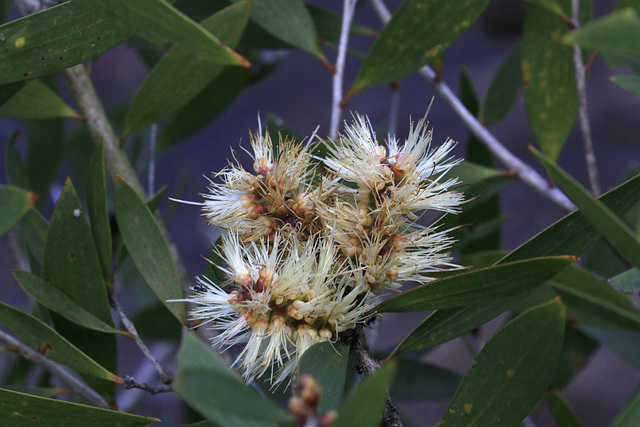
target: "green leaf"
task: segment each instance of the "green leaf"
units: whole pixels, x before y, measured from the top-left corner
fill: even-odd
[[[7,185],[0,185],[0,236],[13,227],[30,209],[35,203],[34,194],[18,187]]]
[[[516,425],[529,414],[546,390],[562,345],[564,329],[564,307],[557,299],[546,304],[530,309],[505,325],[486,343],[476,358],[446,410],[442,422],[450,426]]]
[[[630,8],[611,14],[592,23],[583,26],[577,31],[566,37],[566,43],[575,43],[584,48],[588,48],[597,49],[607,54],[640,56],[640,19],[634,10]]]
[[[63,427],[76,427],[80,423],[87,426],[107,425],[115,427],[126,427],[143,426],[153,422],[157,422],[161,420],[150,417],[145,417],[73,403],[6,390],[0,388],[0,412],[3,416],[3,424],[14,426],[23,426],[35,424]]]
[[[265,30],[279,39],[291,45],[308,52],[322,60],[326,61],[325,57],[317,42],[317,37],[314,24],[308,11],[302,0],[253,0],[251,16],[253,21]]]
[[[610,427],[636,427],[640,418],[640,391],[637,391],[633,397],[627,403],[623,409],[615,419]]]
[[[27,190],[31,190],[31,185],[29,181],[28,174],[20,153],[16,147],[15,140],[20,133],[19,131],[15,131],[10,134],[7,140],[5,148],[5,168],[6,180],[8,184]]]
[[[312,19],[316,29],[318,39],[324,41],[335,41],[339,40],[341,29],[342,19],[340,15],[312,4],[305,4],[305,7],[308,11]],[[356,36],[360,35],[365,36],[376,36],[378,33],[369,27],[352,22],[350,30],[350,36]]]
[[[78,4],[101,17],[108,19],[112,24],[116,24],[127,32],[154,43],[173,42],[185,47],[191,49],[207,60],[216,62],[221,64],[250,66],[247,60],[222,43],[209,32],[166,2],[162,0],[139,0],[132,2],[125,0],[111,0],[107,2],[100,0],[83,0]]]
[[[368,53],[346,98],[367,88],[395,81],[412,73],[442,54],[473,25],[488,4],[488,0],[471,0],[463,2],[457,2],[446,0],[417,0],[402,3],[398,8]]]
[[[29,181],[32,187],[32,191],[41,196],[38,204],[41,205],[47,200],[49,194],[49,190],[53,182],[58,176],[58,171],[64,156],[65,137],[64,120],[60,118],[55,119],[37,120],[29,120],[27,123],[28,140],[26,164]]]
[[[276,404],[259,394],[257,390],[245,384],[222,360],[219,356],[193,334],[186,334],[184,344],[179,355],[174,390],[186,403],[209,419],[220,425],[242,425],[259,426],[276,425],[280,423],[293,421],[291,416]]]
[[[634,365],[640,367],[640,333],[631,331],[610,329],[584,325],[577,325],[578,329],[602,344],[605,345]]]
[[[631,299],[616,290],[608,283],[597,278],[588,272],[576,266],[572,266],[561,272],[549,282],[550,287],[561,296],[567,307],[567,318],[573,322],[608,328],[632,330],[640,333],[640,312]]]
[[[392,360],[386,363],[376,372],[372,375],[363,379],[353,392],[347,397],[338,412],[338,416],[332,425],[334,427],[347,427],[359,425],[364,426],[372,426],[379,425],[385,405],[385,396],[388,389],[392,383],[397,367],[397,362]]]
[[[558,360],[556,370],[549,384],[558,389],[562,389],[579,373],[583,370],[588,363],[591,356],[599,347],[598,342],[569,324],[566,327],[562,348]]]
[[[514,250],[502,259],[500,263],[510,262],[539,256],[570,255],[579,256],[589,248],[602,234],[590,223],[581,208],[559,220]],[[622,216],[634,206],[640,198],[640,176],[636,176],[601,196],[598,201],[606,206],[616,215]]]
[[[583,425],[574,410],[558,391],[554,390],[550,390],[545,393],[545,398],[554,418],[556,425],[564,427],[582,427]]]
[[[87,189],[87,208],[91,225],[91,229],[100,262],[102,273],[108,288],[112,290],[113,286],[111,283],[111,267],[112,247],[111,230],[109,218],[106,183],[104,153],[104,143],[102,140],[96,147],[89,163]]]
[[[34,78],[53,73],[92,59],[124,42],[129,36],[111,22],[102,19],[80,6],[83,1],[71,1],[10,22],[0,26],[0,84]]]
[[[23,88],[24,88],[27,83],[28,82],[23,81],[17,82],[5,84],[0,85],[0,107],[2,106],[17,93]]]
[[[482,269],[466,273],[459,274],[422,285],[390,298],[379,305],[376,310],[382,312],[405,312],[458,307],[489,302],[519,294],[538,286],[555,275],[577,259],[568,256],[531,259]]]
[[[182,298],[181,286],[177,271],[167,244],[153,215],[145,203],[137,194],[133,188],[118,176],[115,189],[114,199],[116,219],[126,247],[136,266],[149,285],[163,303],[182,324],[187,320],[183,302],[167,302],[170,300]]]
[[[611,78],[614,83],[640,97],[640,77],[633,75],[618,75]]]
[[[223,69],[224,65],[208,60],[186,46],[174,46],[168,53],[164,55],[147,76],[142,85],[138,90],[128,110],[123,134],[123,138],[133,131],[159,121],[186,104],[208,85],[214,78]],[[251,3],[245,2],[226,8],[208,18],[201,23],[202,27],[213,34],[229,47],[235,48],[242,34],[251,10]]]
[[[640,242],[635,234],[626,224],[601,202],[593,198],[583,187],[551,161],[536,150],[531,150],[559,186],[576,205],[594,228],[600,232],[607,241],[625,257],[636,266],[640,268]]]
[[[65,117],[82,118],[79,114],[65,103],[52,89],[40,80],[34,80],[29,82],[0,107],[0,116],[22,119],[45,119]]]
[[[611,284],[616,288],[623,291],[628,292],[640,292],[640,269],[636,268],[632,268],[622,273],[617,275],[611,279]]]
[[[330,410],[338,410],[344,390],[349,357],[349,346],[339,343],[335,344],[327,342],[323,342],[314,345],[304,352],[299,362],[297,374],[298,378],[304,374],[309,374],[317,381],[321,388],[321,399],[317,409],[317,414],[321,415]]]
[[[554,14],[539,6],[529,3],[526,7],[521,64],[527,112],[534,134],[543,152],[553,159],[557,158],[572,128],[578,113],[578,103],[572,47],[562,44],[562,37],[569,33],[567,25]],[[569,4],[569,0],[561,0],[562,5]]]
[[[51,359],[67,366],[79,372],[99,378],[122,384],[123,380],[102,366],[63,337],[57,332],[41,321],[34,317],[4,303],[0,302],[0,321],[12,331],[29,346]]]
[[[16,279],[25,292],[40,303],[71,321],[87,328],[108,333],[119,333],[129,337],[132,335],[127,332],[121,331],[106,323],[96,317],[74,301],[62,291],[54,287],[46,281],[28,272],[22,271],[14,271],[13,273]]]
[[[570,21],[570,18],[566,15],[564,11],[558,2],[554,0],[525,0],[530,3],[538,6],[545,9],[550,12],[560,17],[566,21]]]
[[[411,402],[438,399],[453,396],[461,381],[461,376],[454,372],[444,368],[417,360],[408,358],[398,358],[398,369],[391,389],[390,394],[395,402]]]
[[[522,72],[521,68],[522,48],[522,43],[518,43],[514,47],[507,55],[494,75],[481,106],[480,117],[483,123],[488,126],[497,122],[505,116],[511,109],[514,105],[522,88]]]

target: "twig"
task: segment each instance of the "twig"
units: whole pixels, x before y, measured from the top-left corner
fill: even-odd
[[[46,369],[57,377],[76,393],[84,397],[97,406],[106,409],[110,409],[109,403],[101,396],[81,380],[77,378],[67,371],[66,368],[34,350],[20,341],[0,330],[0,341],[4,342],[10,350],[18,352],[21,356]]]
[[[148,184],[148,193],[151,197],[155,192],[155,155],[156,151],[157,131],[158,127],[157,123],[153,123],[150,127],[149,148]]]
[[[590,130],[590,124],[588,114],[586,87],[586,73],[582,58],[582,53],[580,48],[577,44],[573,44],[573,54],[578,98],[579,110],[579,122],[584,141],[585,157],[591,190],[594,196],[597,197],[601,194],[601,190],[598,180],[598,173],[592,138]],[[572,19],[575,30],[579,29],[580,23],[580,4],[579,0],[572,0]]]
[[[400,102],[400,90],[398,82],[391,84],[392,94],[389,111],[388,122],[388,135],[395,135],[397,132],[397,126],[399,118]]]
[[[83,65],[81,64],[65,70],[64,75],[71,93],[85,118],[93,139],[96,144],[104,139],[105,155],[105,160],[109,173],[114,180],[119,175],[130,185],[134,188],[139,195],[146,199],[145,190],[125,155],[119,147],[119,140],[109,122],[91,81]],[[191,280],[181,259],[179,253],[159,215],[155,214],[158,224],[167,243],[173,260],[176,266],[184,295],[188,295]]]
[[[171,386],[168,385],[156,387],[151,386],[146,383],[139,383],[135,382],[134,378],[130,376],[126,376],[123,384],[126,389],[131,389],[135,388],[139,389],[144,390],[154,395],[161,393],[170,392],[173,390]]]
[[[149,360],[156,370],[164,384],[170,384],[172,381],[172,376],[166,372],[157,360],[156,360],[140,337],[133,323],[126,315],[121,305],[115,295],[111,295],[112,306],[116,309],[124,326],[133,336],[134,340],[145,357]]]
[[[357,0],[344,0],[343,5],[343,9],[341,31],[336,62],[336,69],[333,76],[332,97],[331,118],[329,134],[331,138],[335,137],[341,116],[342,110],[340,106],[340,102],[342,98],[344,73],[349,33],[354,12]]]
[[[358,325],[354,330],[354,337],[351,348],[351,353],[355,356],[358,361],[359,365],[358,369],[360,374],[371,375],[381,366],[372,356],[363,329],[362,325]],[[402,423],[398,415],[397,410],[388,392],[387,393],[385,398],[386,402],[383,420],[383,425],[387,427],[401,427]]]
[[[576,209],[575,205],[557,188],[551,188],[546,180],[532,168],[514,155],[492,134],[486,128],[475,116],[470,113],[445,82],[438,81],[435,73],[429,66],[425,66],[418,72],[432,85],[435,90],[454,111],[472,133],[511,171],[517,174],[521,180],[542,195],[564,209],[571,211]],[[380,19],[385,23],[392,17],[382,0],[370,0]]]

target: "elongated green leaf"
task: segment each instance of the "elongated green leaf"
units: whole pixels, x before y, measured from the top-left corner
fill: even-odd
[[[594,200],[584,188],[556,165],[536,150],[531,150],[559,186],[576,205],[591,224],[595,228],[603,235],[611,245],[636,266],[640,268],[640,242],[635,234],[626,224],[601,202]]]
[[[72,391],[66,388],[50,387],[27,386],[19,385],[11,385],[3,384],[2,389],[10,391],[13,391],[39,397],[55,398],[55,397],[66,394],[70,394]]]
[[[27,190],[31,190],[31,185],[29,181],[28,174],[20,153],[16,147],[15,141],[20,132],[16,131],[9,135],[5,147],[5,170],[6,180],[8,184]]]
[[[396,11],[368,53],[352,87],[349,91],[348,97],[366,88],[392,82],[408,75],[434,59],[442,53],[473,25],[487,5],[488,0],[471,0],[463,2],[456,2],[445,0],[418,0],[402,3]]]
[[[89,163],[87,190],[87,205],[89,217],[91,224],[91,229],[99,258],[103,276],[108,288],[112,289],[111,278],[111,264],[112,248],[111,229],[109,219],[104,158],[104,143],[102,140],[96,147]]]
[[[562,18],[566,21],[570,21],[570,18],[566,15],[564,11],[558,2],[554,0],[526,0],[528,2],[543,8],[552,13],[557,15]]]
[[[623,291],[628,292],[640,292],[640,269],[636,268],[632,268],[616,276],[611,279],[611,284],[616,288]]]
[[[36,318],[4,303],[0,302],[0,321],[11,330],[28,345],[49,358],[70,367],[76,371],[117,383],[122,384],[123,380],[102,366],[44,323]]]
[[[259,394],[257,390],[247,385],[204,343],[192,334],[186,334],[184,344],[178,358],[178,366],[174,386],[174,390],[186,403],[209,419],[220,425],[238,425],[261,426],[276,425],[283,422],[292,422],[291,416],[276,404]]]
[[[317,409],[317,414],[321,415],[330,410],[337,410],[340,404],[342,395],[344,391],[349,355],[349,346],[342,344],[334,344],[327,342],[317,344],[306,350],[300,359],[298,367],[297,375],[309,374],[317,381],[321,388],[321,400]]]
[[[480,116],[484,124],[488,126],[497,122],[506,115],[513,106],[519,95],[522,85],[522,73],[521,68],[522,48],[522,44],[518,42],[504,59],[492,80],[481,107]]]
[[[28,272],[22,271],[14,271],[14,276],[24,291],[41,304],[54,311],[71,321],[79,325],[92,329],[108,333],[120,333],[127,336],[131,335],[127,332],[118,330],[112,326],[99,319],[75,302],[62,291],[54,287],[44,280]]]
[[[407,402],[420,401],[444,398],[453,396],[461,381],[461,376],[454,372],[444,368],[417,360],[408,358],[398,358],[398,369],[391,389],[390,394],[395,402]]]
[[[631,76],[627,75],[618,75],[611,78],[612,81],[620,86],[625,89],[633,93],[637,96],[640,96],[640,77],[635,75]]]
[[[529,414],[548,386],[550,378],[555,368],[555,362],[562,345],[564,329],[564,307],[557,299],[546,304],[530,309],[505,325],[487,342],[476,358],[472,367],[464,377],[460,386],[446,410],[442,420],[447,426],[461,426],[516,425]]]
[[[502,259],[500,263],[510,262],[539,256],[570,255],[579,256],[590,247],[601,235],[597,228],[589,222],[581,208],[556,222],[514,250]],[[640,174],[599,197],[598,201],[608,207],[615,215],[622,216],[628,212],[640,199]]]
[[[579,30],[566,37],[566,42],[571,42],[576,43],[582,47],[596,49],[609,54],[640,56],[640,19],[634,10],[630,8],[613,13],[590,24],[582,26]]]
[[[579,373],[586,367],[593,353],[597,350],[599,346],[597,341],[572,326],[568,323],[565,330],[564,338],[562,347],[555,372],[551,379],[550,384],[557,389],[562,389]]]
[[[176,268],[163,235],[151,212],[132,187],[119,177],[116,183],[114,199],[116,219],[125,244],[137,268],[158,297],[183,325],[186,319],[184,303],[167,301],[182,298],[182,291]]]
[[[555,275],[577,259],[568,256],[531,259],[482,269],[449,277],[426,284],[402,293],[383,302],[375,310],[382,312],[395,312],[422,311],[434,309],[450,308],[478,304],[517,295],[532,289]]]
[[[221,42],[215,37],[189,18],[163,0],[138,0],[134,2],[123,0],[111,0],[107,2],[100,0],[82,0],[79,4],[83,7],[101,17],[105,18],[129,32],[153,43],[174,42],[198,52],[203,58],[223,64],[249,66],[248,61]]]
[[[578,103],[572,47],[560,43],[562,36],[568,34],[570,28],[553,13],[540,6],[529,3],[526,8],[523,39],[522,69],[526,106],[533,132],[543,152],[553,159],[557,158],[577,116],[578,110]],[[558,2],[564,7],[570,4],[570,0],[562,0]]]
[[[25,86],[27,82],[13,82],[15,83],[1,84],[0,87],[0,107],[2,106]]]
[[[156,65],[151,71],[137,92],[128,110],[123,137],[133,131],[159,121],[186,104],[209,84],[222,69],[224,65],[207,60],[196,52],[183,46],[174,46]],[[201,23],[202,27],[213,34],[229,47],[235,48],[242,34],[251,10],[251,4],[246,2],[228,7],[215,14]]]
[[[584,423],[582,423],[573,409],[570,405],[558,391],[553,390],[545,392],[545,397],[557,426],[566,427],[582,427]]]
[[[0,185],[0,235],[2,235],[14,226],[30,209],[34,205],[36,200],[33,193],[14,186]]]
[[[633,427],[637,425],[640,418],[640,391],[637,391],[635,394],[625,406],[618,416],[615,419],[611,425],[611,427]]]
[[[319,40],[328,41],[337,41],[340,36],[342,19],[340,15],[312,4],[305,4],[305,7],[308,11],[312,19],[316,29],[317,35]],[[377,32],[371,28],[352,21],[350,32],[351,37],[360,35],[367,36],[376,36]]]
[[[42,397],[38,397],[23,393],[0,389],[0,412],[4,425],[17,426],[23,426],[36,424],[60,427],[77,427],[79,423],[86,426],[98,425],[120,427],[128,427],[143,426],[153,422],[157,422],[161,420],[150,417],[145,417],[78,404]]]
[[[39,80],[34,80],[29,82],[0,107],[0,116],[22,119],[46,119],[64,117],[80,118],[81,116],[70,107],[51,89],[45,84]]]
[[[392,382],[397,368],[397,363],[393,360],[386,363],[374,374],[364,379],[347,398],[339,409],[337,417],[332,425],[335,427],[347,427],[359,425],[366,426],[372,426],[379,425],[381,417],[385,404],[385,394]]]

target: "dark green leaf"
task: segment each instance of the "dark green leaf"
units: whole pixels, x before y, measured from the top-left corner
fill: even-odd
[[[640,270],[637,268],[632,268],[616,276],[611,279],[611,284],[616,288],[623,291],[628,292],[640,292]]]
[[[5,152],[5,168],[6,180],[8,184],[19,187],[26,190],[31,190],[31,184],[30,184],[27,171],[21,156],[15,145],[15,141],[20,132],[16,131],[9,135],[6,143]]]
[[[12,331],[29,346],[51,359],[70,367],[79,372],[121,384],[123,380],[99,364],[43,322],[32,316],[8,305],[0,301],[0,321]]]
[[[153,422],[157,422],[161,420],[150,417],[145,417],[83,405],[48,398],[32,396],[27,394],[0,389],[0,414],[3,414],[2,418],[5,425],[16,426],[23,426],[36,424],[60,427],[77,427],[79,423],[86,426],[102,426],[125,427],[143,426]]]
[[[383,302],[375,310],[382,312],[396,312],[419,311],[457,307],[478,304],[517,295],[532,289],[554,276],[577,259],[573,257],[548,257],[516,262],[482,269],[471,272],[459,274],[422,285],[416,288],[406,291]]]
[[[566,42],[571,43],[572,42],[576,43],[582,47],[596,49],[609,54],[640,56],[640,20],[634,10],[630,9],[625,9],[618,12],[613,13],[590,24],[582,26],[579,30],[567,37]]]
[[[298,378],[304,374],[309,374],[317,381],[321,388],[321,399],[316,414],[321,415],[330,410],[338,410],[344,390],[349,356],[349,346],[339,343],[335,344],[327,342],[315,344],[307,350],[306,350],[300,359],[297,372]]]
[[[248,62],[244,58],[222,43],[210,33],[166,2],[162,0],[139,0],[132,2],[125,0],[113,0],[106,2],[99,0],[83,0],[79,4],[88,11],[92,12],[101,17],[109,20],[112,24],[116,24],[127,32],[138,36],[153,43],[173,42],[193,50],[208,60],[223,64],[249,66]]]
[[[36,200],[33,193],[15,186],[5,185],[0,185],[0,236],[13,227],[30,209],[34,205]]]
[[[522,71],[526,105],[529,119],[534,134],[544,153],[553,159],[557,158],[572,128],[578,112],[578,103],[573,56],[573,49],[569,46],[562,44],[562,37],[570,32],[566,23],[558,19],[557,15],[539,6],[529,3],[526,8],[522,52]],[[562,5],[568,4],[570,0],[561,0]]]
[[[619,330],[583,325],[577,325],[578,329],[599,342],[605,345],[634,365],[640,367],[640,333],[631,331]]]
[[[24,385],[9,385],[3,384],[2,389],[12,391],[23,393],[35,396],[42,397],[54,398],[63,395],[72,393],[70,389],[54,387],[22,386]]]
[[[222,257],[220,256],[220,252],[222,249],[222,235],[215,241],[212,251],[211,250],[208,260],[211,261],[207,263],[205,267],[204,276],[219,285],[223,283],[225,279],[223,276],[221,270],[217,267],[221,267],[223,263]]]
[[[635,427],[640,419],[640,391],[637,391],[633,397],[627,403],[623,409],[613,422],[610,427]]]
[[[145,203],[137,194],[132,187],[119,177],[116,183],[114,199],[116,219],[125,244],[137,268],[158,297],[183,325],[186,319],[184,303],[167,301],[182,298],[181,286],[177,271],[167,244],[153,215]]]
[[[503,258],[500,263],[510,262],[539,256],[570,255],[579,256],[590,247],[600,236],[599,231],[589,223],[581,209],[567,215],[520,246]],[[622,216],[640,200],[640,176],[636,176],[601,196],[598,201],[605,205],[616,215]]]
[[[137,312],[130,318],[136,326],[137,331],[141,336],[156,339],[166,339],[179,342],[181,337],[182,328],[180,324],[164,305],[158,302],[158,303]]]
[[[525,0],[530,3],[538,6],[545,9],[550,12],[560,17],[567,22],[570,18],[566,15],[564,11],[558,2],[554,0]]]
[[[501,63],[500,67],[494,75],[481,107],[480,116],[483,123],[488,126],[497,122],[507,114],[516,102],[522,86],[522,73],[521,68],[522,48],[522,44],[518,42]]]
[[[558,185],[577,206],[593,227],[601,233],[614,248],[636,266],[640,266],[640,242],[635,234],[626,224],[601,202],[593,199],[591,195],[578,183],[539,152],[533,150],[534,154],[557,183]]]
[[[175,46],[168,53],[164,55],[151,71],[137,92],[128,110],[123,136],[127,135],[133,131],[159,121],[186,104],[209,84],[214,78],[223,69],[224,65],[208,60],[186,46]],[[248,20],[251,9],[251,4],[246,2],[227,7],[201,23],[202,27],[213,34],[229,47],[234,48],[237,44]]]
[[[447,425],[460,426],[516,425],[529,414],[546,390],[562,345],[564,329],[564,307],[557,299],[549,303],[530,309],[505,325],[482,348],[446,410],[442,420]]]
[[[255,389],[244,384],[242,380],[204,343],[192,334],[186,334],[184,344],[178,358],[178,366],[174,386],[174,390],[186,403],[209,419],[221,425],[269,426],[291,421],[291,416],[273,402],[264,397]]]
[[[336,41],[339,39],[341,30],[341,16],[322,8],[312,4],[306,4],[305,6],[309,13],[314,23],[317,33],[318,39],[324,41]],[[376,36],[377,32],[370,28],[352,21],[350,32],[351,37],[360,35],[369,36]]]
[[[408,358],[398,358],[398,369],[390,394],[395,402],[408,402],[438,399],[453,396],[461,381],[461,376],[454,372],[444,368]]]
[[[54,287],[46,281],[28,272],[22,271],[14,271],[14,276],[24,291],[41,304],[54,311],[71,321],[79,325],[92,329],[108,333],[120,333],[130,337],[129,333],[124,331],[120,331],[96,317],[74,301],[62,291]]]
[[[22,82],[17,82],[5,84],[0,85],[0,107],[2,106],[25,86],[27,82],[20,81]]]
[[[0,116],[22,119],[46,119],[64,117],[81,118],[81,116],[70,107],[48,86],[39,80],[34,80],[29,82],[0,107]]]
[[[583,425],[574,410],[558,391],[554,390],[550,390],[545,393],[545,397],[557,426],[568,427],[582,427]]]
[[[379,425],[385,404],[385,395],[393,380],[397,367],[397,363],[393,360],[386,363],[374,374],[364,379],[346,399],[340,408],[337,417],[332,425],[334,427],[349,427],[358,425],[367,426],[372,426]]]
[[[619,75],[611,77],[611,80],[623,88],[633,93],[637,96],[640,96],[640,77],[633,75],[634,76],[626,75]]]
[[[111,264],[112,250],[111,229],[109,219],[104,158],[104,143],[102,140],[96,147],[89,163],[88,173],[87,194],[87,208],[91,225],[92,234],[94,239],[102,270],[103,276],[107,284],[108,288],[112,288],[111,279]]]
[[[550,382],[552,386],[558,389],[562,389],[579,373],[584,369],[593,353],[598,349],[598,342],[582,332],[568,324],[565,330],[563,345],[558,360],[558,364],[555,372]]]
[[[454,2],[447,0],[418,0],[402,3],[396,11],[368,53],[352,87],[349,91],[351,95],[369,87],[385,84],[399,79],[417,70],[440,55],[473,25],[487,5],[489,0],[473,0],[462,2]]]

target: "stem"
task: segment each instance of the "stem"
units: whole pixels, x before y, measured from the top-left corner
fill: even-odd
[[[349,34],[349,32],[357,0],[344,0],[343,5],[343,9],[341,31],[336,62],[336,69],[333,76],[332,97],[331,120],[329,134],[331,138],[335,136],[341,116],[342,110],[339,103],[342,99],[344,72]]]
[[[148,179],[148,194],[152,196],[155,192],[155,157],[156,151],[157,131],[158,127],[157,123],[153,123],[150,128],[149,154]]]
[[[125,379],[123,384],[126,389],[130,389],[135,388],[147,391],[153,395],[161,393],[170,392],[173,390],[171,386],[165,385],[167,386],[154,387],[149,385],[145,383],[137,383],[132,376],[127,376]]]
[[[397,131],[397,125],[399,120],[400,100],[400,90],[398,82],[391,84],[392,92],[391,102],[390,104],[388,122],[388,135],[396,135]]]
[[[580,48],[577,44],[573,44],[573,52],[576,80],[579,109],[579,122],[584,141],[585,157],[591,190],[594,196],[597,197],[601,194],[601,190],[598,180],[598,172],[591,134],[588,113],[586,87],[586,73],[584,65],[582,61],[582,53]],[[579,0],[572,0],[572,19],[574,26],[574,31],[579,29],[580,23],[579,15],[580,11]]]
[[[81,395],[94,404],[99,407],[107,409],[111,409],[107,401],[81,380],[77,378],[67,371],[65,367],[41,354],[13,337],[0,330],[0,341],[4,342],[12,351],[17,351],[21,356],[46,369],[57,377],[76,393]]]
[[[167,373],[157,360],[153,356],[145,344],[140,337],[133,323],[126,315],[123,309],[115,295],[111,295],[111,301],[114,308],[115,308],[119,315],[125,328],[133,335],[134,340],[145,357],[149,360],[156,370],[164,384],[169,384],[173,381],[171,375]]]
[[[511,171],[518,175],[521,180],[542,195],[564,209],[571,211],[576,209],[575,205],[557,188],[551,188],[546,180],[532,168],[514,155],[492,134],[482,124],[474,115],[470,113],[449,87],[446,83],[437,80],[435,72],[428,66],[424,66],[419,72],[454,111],[472,133]],[[389,21],[391,15],[382,0],[370,0],[380,19],[385,23]]]
[[[351,352],[358,360],[360,372],[365,375],[372,375],[381,365],[371,356],[371,352],[364,333],[362,325],[358,325],[354,330],[354,339],[351,348]],[[401,427],[402,423],[398,415],[397,410],[388,392],[387,391],[385,399],[386,402],[383,420],[383,425],[387,427]]]

